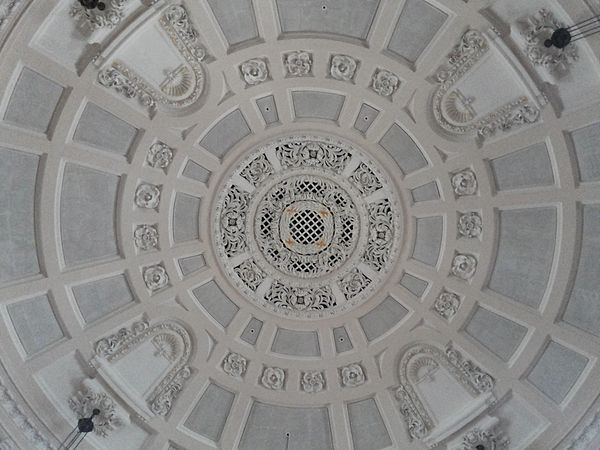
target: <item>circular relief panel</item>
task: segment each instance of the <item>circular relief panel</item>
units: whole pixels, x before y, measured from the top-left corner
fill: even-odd
[[[241,293],[265,309],[286,316],[311,319],[331,316],[360,303],[380,285],[393,265],[401,239],[402,214],[398,197],[388,177],[376,162],[347,142],[320,136],[292,136],[264,145],[232,170],[220,192],[214,211],[213,230],[215,250],[227,274]]]

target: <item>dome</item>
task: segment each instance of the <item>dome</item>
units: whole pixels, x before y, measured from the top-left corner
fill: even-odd
[[[77,448],[119,450],[375,450],[436,448],[444,450],[592,450],[600,447],[600,205],[600,34],[593,34],[600,12],[598,1],[438,0],[102,0],[0,0],[0,439],[0,449],[57,449],[80,419],[92,417],[94,427]]]

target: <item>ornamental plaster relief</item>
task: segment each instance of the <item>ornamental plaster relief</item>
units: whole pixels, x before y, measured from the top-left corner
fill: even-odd
[[[525,82],[514,71],[515,62],[507,60],[503,52],[498,50],[499,41],[492,40],[478,30],[468,30],[463,35],[460,41],[449,54],[447,62],[436,74],[438,86],[434,93],[432,107],[436,123],[446,132],[454,136],[473,135],[482,141],[500,131],[508,132],[518,127],[535,123],[539,120],[540,107],[535,99],[540,95],[533,91],[535,85],[527,78]],[[497,93],[494,102],[485,101],[473,93],[480,93],[485,91]],[[506,84],[502,88],[493,82],[500,80],[498,75],[499,71],[506,75],[502,82]],[[469,85],[471,79],[476,79],[478,84],[476,88]],[[485,87],[479,83],[490,83]]]
[[[160,416],[168,416],[173,405],[192,373],[192,368],[188,365],[192,351],[192,343],[189,333],[178,323],[171,320],[163,320],[151,324],[147,321],[134,322],[129,328],[122,328],[116,333],[97,341],[94,348],[95,354],[90,363],[97,371],[98,377],[122,397],[125,403],[143,417]],[[138,373],[133,380],[126,367],[129,362],[137,367],[141,364],[147,365],[148,369],[145,373]]]
[[[98,74],[98,81],[101,85],[114,91],[127,99],[137,99],[138,103],[152,115],[159,109],[171,113],[191,107],[200,99],[205,87],[205,71],[203,64],[206,54],[206,50],[200,41],[199,34],[191,20],[187,9],[180,5],[172,5],[161,10],[156,18],[145,23],[143,29],[130,36],[109,54],[102,55],[95,61],[102,66]],[[111,0],[120,3],[124,0]],[[142,58],[136,54],[144,54]]]

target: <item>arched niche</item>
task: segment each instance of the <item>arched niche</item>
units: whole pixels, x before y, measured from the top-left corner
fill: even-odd
[[[97,370],[98,376],[141,415],[145,417],[168,414],[174,401],[193,371],[188,365],[192,350],[191,337],[182,325],[172,320],[165,320],[151,325],[146,320],[133,323],[130,328],[122,328],[118,332],[100,340],[95,345],[95,355],[91,363]]]
[[[509,131],[520,126],[532,124],[539,120],[540,110],[546,103],[545,97],[540,93],[535,84],[515,57],[494,32],[485,33],[471,29],[463,34],[460,41],[449,55],[447,62],[436,74],[438,85],[432,96],[433,115],[438,126],[450,136],[476,136],[480,142],[499,131]],[[487,94],[493,92],[492,96]]]
[[[204,64],[206,53],[204,46],[200,42],[199,34],[193,24],[186,8],[182,5],[157,6],[158,14],[152,10],[141,16],[133,27],[134,31],[113,43],[97,58],[96,62],[101,68],[98,74],[98,83],[129,99],[136,99],[141,107],[146,108],[151,117],[157,110],[174,115],[182,114],[198,107],[198,102],[205,89],[206,79]]]
[[[493,377],[472,362],[463,358],[461,353],[449,346],[444,351],[432,345],[420,343],[408,348],[402,355],[399,365],[399,375],[400,385],[396,390],[396,396],[399,402],[400,410],[406,421],[410,439],[419,439],[431,448],[453,434],[482,413],[496,400],[492,392],[495,382]]]

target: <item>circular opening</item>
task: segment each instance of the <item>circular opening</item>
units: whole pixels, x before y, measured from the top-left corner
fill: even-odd
[[[364,118],[365,121],[368,121],[369,119],[366,115]]]
[[[271,108],[267,107],[266,106],[265,111],[269,112],[271,110],[269,109]]]
[[[323,5],[322,8],[323,11],[327,10],[327,6],[325,5]]]
[[[256,331],[254,329],[250,329],[250,333],[254,333]]]

